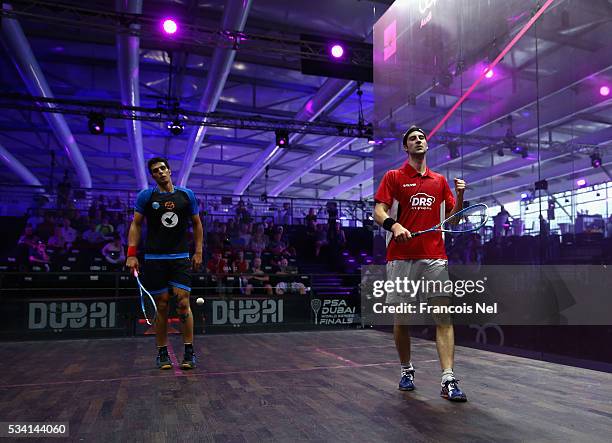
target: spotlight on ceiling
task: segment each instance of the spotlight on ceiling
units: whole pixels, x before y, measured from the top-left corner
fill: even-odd
[[[491,69],[486,69],[485,72],[485,77],[488,79],[492,78],[494,75],[494,71]]]
[[[173,135],[177,136],[182,134],[184,130],[184,126],[182,122],[177,118],[176,118],[169,122],[168,123],[167,128]]]
[[[88,126],[90,134],[98,135],[104,133],[104,123],[105,119],[103,115],[98,113],[91,113],[88,117]]]
[[[594,151],[590,156],[591,162],[593,168],[599,168],[602,164],[602,160],[601,156],[598,151]]]
[[[586,186],[587,182],[586,179],[582,178],[576,181],[576,185],[581,188]]]
[[[162,28],[165,33],[171,35],[176,33],[178,29],[178,27],[177,23],[174,19],[170,18],[167,18],[163,20],[162,24]]]
[[[288,148],[289,146],[289,134],[287,130],[281,129],[277,129],[276,131],[275,129],[276,145],[280,148]]]
[[[610,88],[607,86],[601,86],[599,90],[600,95],[604,96],[608,96],[610,93]]]
[[[331,46],[330,51],[332,56],[337,59],[342,58],[345,52],[345,51],[342,45],[338,44],[335,44]]]

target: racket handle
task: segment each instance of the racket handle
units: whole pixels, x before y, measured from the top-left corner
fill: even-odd
[[[137,277],[138,279],[138,272],[135,268],[133,271],[133,274],[136,279]]]
[[[411,238],[413,238],[419,236],[425,232],[427,231],[416,231],[418,232],[411,233]]]

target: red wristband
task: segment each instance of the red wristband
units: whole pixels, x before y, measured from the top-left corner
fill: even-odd
[[[128,246],[127,255],[129,257],[133,257],[137,256],[137,247],[135,246]]]

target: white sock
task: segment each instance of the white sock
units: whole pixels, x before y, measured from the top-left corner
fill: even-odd
[[[442,373],[441,385],[444,386],[444,385],[448,380],[452,380],[455,379],[454,373],[452,368],[446,368],[448,369],[444,369]]]
[[[401,363],[401,369],[402,371],[407,370],[414,371],[414,368],[411,361],[407,363]]]

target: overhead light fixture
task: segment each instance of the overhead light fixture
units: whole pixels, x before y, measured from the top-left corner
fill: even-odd
[[[180,121],[178,117],[167,123],[167,127],[170,132],[174,135],[177,136],[182,134],[184,130],[184,126],[182,122]]]
[[[178,29],[178,27],[177,23],[174,19],[170,18],[167,18],[163,20],[162,24],[162,28],[165,33],[171,35],[176,33]]]
[[[276,145],[280,148],[288,148],[289,144],[289,134],[287,130],[282,129],[279,129],[275,130],[276,141]]]
[[[586,186],[587,182],[586,179],[582,178],[576,181],[576,185],[581,188]]]
[[[90,113],[88,117],[88,126],[90,134],[99,135],[104,132],[104,126],[105,118],[102,114],[96,113]]]
[[[600,95],[604,96],[608,96],[610,93],[610,88],[607,86],[602,86],[599,91]]]
[[[331,52],[332,57],[337,59],[342,58],[345,52],[345,51],[342,45],[338,44],[333,44],[330,49],[330,54]]]
[[[602,164],[602,160],[601,156],[598,151],[594,151],[590,156],[591,162],[593,168],[599,168]]]

